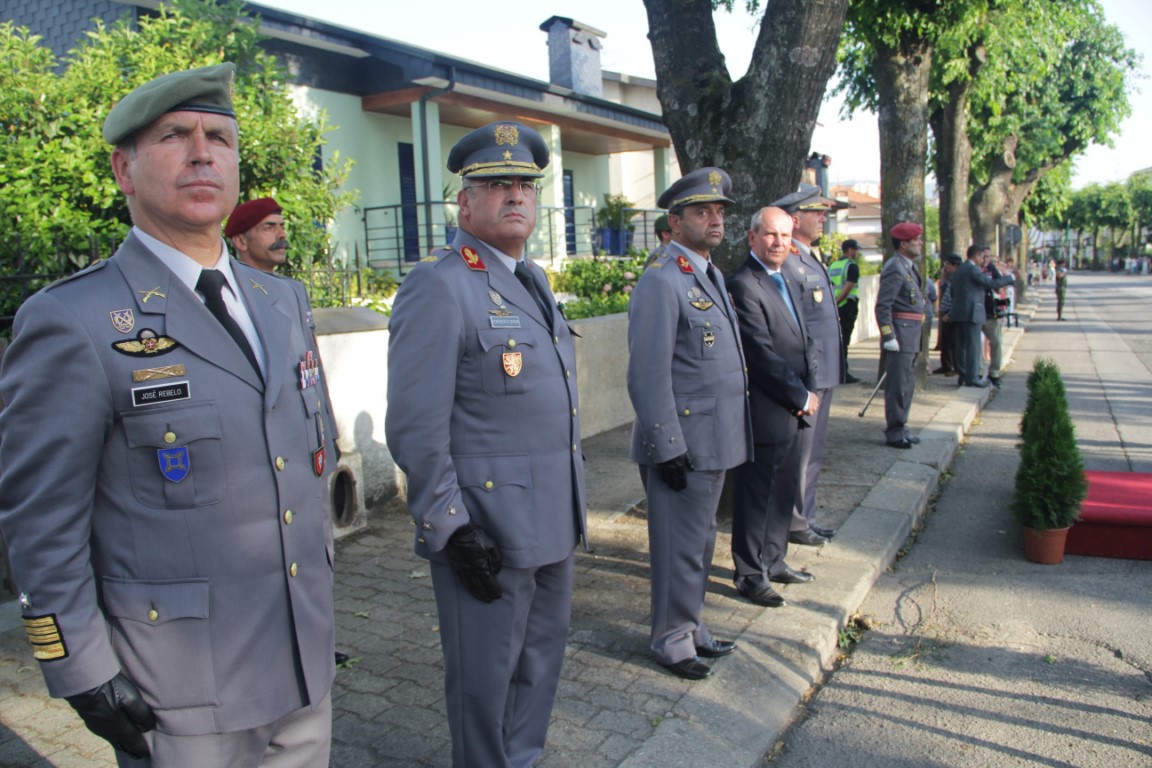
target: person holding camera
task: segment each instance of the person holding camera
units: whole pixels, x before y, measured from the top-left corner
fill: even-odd
[[[986,380],[998,389],[1001,384],[1000,374],[1002,365],[1002,329],[1000,321],[1007,311],[1007,301],[999,298],[998,289],[1005,284],[998,269],[990,248],[985,247],[983,252],[984,256],[983,272],[990,280],[991,286],[985,288],[984,297],[986,319],[982,326],[982,332],[988,341],[989,353],[989,362]]]

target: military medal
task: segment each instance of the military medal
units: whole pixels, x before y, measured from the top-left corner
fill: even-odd
[[[141,329],[138,333],[136,339],[111,343],[114,349],[126,355],[139,357],[166,354],[180,346],[176,340],[170,337],[159,335],[152,329]]]
[[[299,385],[301,390],[304,390],[319,383],[320,378],[319,359],[315,357],[312,351],[308,351],[304,359],[298,364],[299,374]]]
[[[812,291],[813,300],[817,303],[822,303],[824,297],[823,290],[819,288]]]
[[[510,377],[515,377],[519,375],[522,370],[522,354],[518,352],[506,352],[502,354],[503,371]]]
[[[691,306],[699,310],[707,310],[714,306],[714,302],[696,285],[688,289],[687,294]]]
[[[703,334],[703,341],[706,347],[710,348],[714,345],[716,336],[714,332],[710,330],[706,330]]]
[[[322,476],[326,463],[326,444],[324,430],[323,419],[320,412],[316,411],[314,415],[314,419],[316,424],[318,441],[318,448],[312,452],[313,468],[314,474],[318,477]]]
[[[493,304],[497,305],[498,307],[503,308],[504,301],[502,296],[495,289],[489,289],[488,295]]]

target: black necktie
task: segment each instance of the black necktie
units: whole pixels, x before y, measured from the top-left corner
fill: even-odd
[[[550,330],[552,327],[552,314],[550,306],[541,293],[530,273],[529,269],[522,258],[517,264],[513,273],[536,302],[541,310]]]
[[[224,275],[219,270],[211,269],[203,269],[196,287],[205,296],[205,305],[230,335],[249,361],[256,373],[260,376],[260,368],[252,348],[239,325],[229,312],[222,296],[222,289],[226,281]]]
[[[718,270],[714,266],[710,261],[706,270],[706,275],[717,289],[722,298],[726,292]]]

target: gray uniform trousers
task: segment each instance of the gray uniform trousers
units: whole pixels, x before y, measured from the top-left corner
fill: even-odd
[[[811,434],[804,436],[801,479],[798,488],[791,525],[792,530],[806,530],[816,519],[816,488],[823,460],[833,392],[833,388],[843,383],[844,377],[841,330],[838,310],[834,300],[835,294],[826,270],[809,246],[793,241],[794,250],[785,263],[784,270],[799,287],[800,301],[797,305],[798,310],[804,313],[808,329],[814,342],[816,385],[816,393],[820,400],[819,409],[812,422]]]
[[[887,442],[898,442],[912,436],[906,427],[915,388],[915,365],[919,352],[897,352],[885,351],[884,356],[886,379],[884,394],[886,426],[885,435]]]
[[[655,467],[640,465],[639,470],[647,497],[651,579],[651,649],[662,663],[671,664],[696,656],[695,646],[710,644],[712,637],[701,616],[715,545],[716,511],[724,484],[725,470],[693,471],[687,473],[687,488],[675,492],[663,481]]]
[[[138,760],[116,750],[117,765],[121,768],[152,768],[156,766],[211,766],[226,765],[230,768],[311,768],[328,765],[331,739],[331,696],[329,695],[315,708],[305,707],[267,725],[238,732],[195,736],[178,736],[157,731],[143,734],[151,751],[150,757]],[[221,755],[227,755],[227,763],[223,762]]]
[[[445,686],[449,726],[453,736],[453,768],[529,768],[542,753],[559,679],[570,618],[574,554],[555,564],[531,568],[503,568],[498,576],[503,595],[493,603],[483,603],[472,596],[449,564],[439,560],[430,561],[445,660]],[[469,631],[483,625],[484,632]]]

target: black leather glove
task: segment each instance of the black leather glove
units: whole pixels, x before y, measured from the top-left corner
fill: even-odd
[[[502,591],[496,578],[501,569],[502,559],[499,549],[495,542],[484,530],[471,524],[467,524],[455,531],[449,539],[444,550],[449,561],[470,593],[479,600],[488,604],[502,596]]]
[[[111,743],[113,747],[136,759],[147,757],[150,752],[142,733],[154,729],[156,724],[154,713],[142,697],[137,687],[122,673],[118,673],[114,678],[95,689],[65,698],[81,718],[91,732]]]
[[[693,469],[692,461],[687,452],[679,456],[661,463],[656,466],[662,480],[674,491],[680,491],[686,488],[687,482],[687,473]]]

